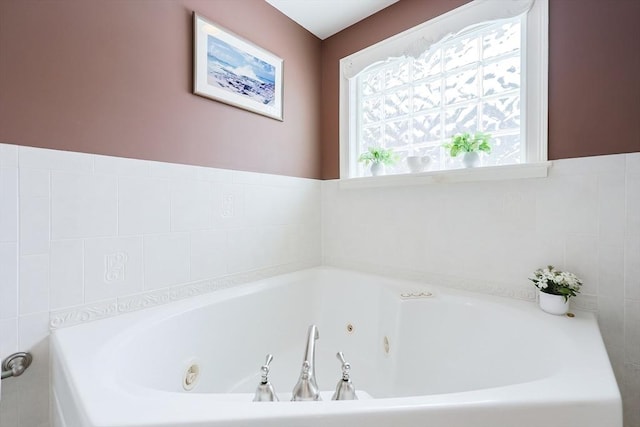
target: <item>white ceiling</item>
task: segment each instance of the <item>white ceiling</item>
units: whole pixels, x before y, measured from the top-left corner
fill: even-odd
[[[318,37],[323,40],[338,32],[394,3],[400,0],[264,0]]]

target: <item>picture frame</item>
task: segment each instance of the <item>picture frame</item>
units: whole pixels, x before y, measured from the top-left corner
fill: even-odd
[[[238,36],[226,29],[193,12],[194,42],[194,94],[283,121],[283,60],[274,54]]]

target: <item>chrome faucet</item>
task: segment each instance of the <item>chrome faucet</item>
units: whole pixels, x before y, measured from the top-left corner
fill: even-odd
[[[269,365],[273,359],[273,357],[271,354],[267,354],[265,364],[261,368],[262,375],[261,377],[261,381],[256,390],[253,401],[255,402],[268,401],[277,401],[279,400],[277,396],[273,387],[269,381],[268,377],[270,368],[269,369]]]
[[[318,329],[316,325],[310,325],[308,331],[308,335],[306,348],[303,361],[301,373],[299,379],[292,392],[292,401],[314,401],[321,400],[319,390],[316,382],[315,367],[315,342],[319,337]]]
[[[342,378],[338,382],[335,392],[331,400],[358,400],[353,384],[351,381],[349,372],[351,368],[350,364],[345,361],[344,355],[342,352],[338,352],[336,355],[342,364]]]

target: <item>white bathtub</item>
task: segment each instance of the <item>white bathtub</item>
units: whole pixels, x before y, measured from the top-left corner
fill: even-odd
[[[52,338],[52,382],[55,427],[106,426],[263,426],[284,427],[319,426],[540,427],[622,427],[621,398],[593,314],[580,312],[573,318],[548,315],[539,310],[534,303],[488,296],[327,268],[317,268],[257,282],[162,306],[55,331]],[[320,338],[316,343],[316,367],[319,387],[323,390],[321,402],[289,402],[291,393],[300,372],[308,325],[317,324]],[[330,401],[340,374],[340,364],[334,355],[341,350],[352,365],[351,377],[361,399],[356,401]],[[273,353],[270,378],[281,402],[251,402],[266,353]],[[187,392],[182,386],[185,370],[195,362],[201,371],[194,388]],[[430,297],[410,297],[408,294],[433,293]]]

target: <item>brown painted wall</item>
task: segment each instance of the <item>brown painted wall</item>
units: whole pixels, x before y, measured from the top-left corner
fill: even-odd
[[[338,72],[339,59],[463,4],[469,0],[403,0],[322,42],[261,0],[0,0],[0,142],[128,157],[326,179],[338,177]],[[551,159],[640,151],[640,4],[637,0],[550,0],[549,155]],[[285,61],[284,123],[191,94],[192,9],[282,57]]]
[[[557,159],[640,151],[640,24],[640,0],[550,0],[549,99],[549,159]]]
[[[262,0],[58,0],[54,1],[0,0],[0,142],[108,155],[316,178],[320,178],[320,41]],[[284,59],[284,123],[192,94],[192,15],[193,10]]]
[[[550,0],[549,95],[549,159],[557,159],[640,151],[640,24],[640,0]],[[464,4],[467,0],[402,0],[322,42],[322,175],[324,179],[338,178],[339,173],[339,59]]]

